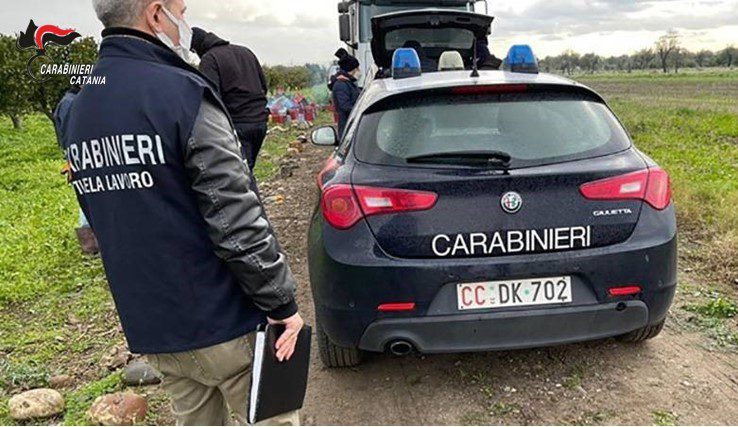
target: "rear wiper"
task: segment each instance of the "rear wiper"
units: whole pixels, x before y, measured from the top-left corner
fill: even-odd
[[[512,159],[511,155],[505,152],[493,150],[483,150],[479,151],[467,151],[445,152],[415,156],[405,159],[409,163],[430,163],[453,164],[464,164],[494,168],[498,168],[507,169]]]

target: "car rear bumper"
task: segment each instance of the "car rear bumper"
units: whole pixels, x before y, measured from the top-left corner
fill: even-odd
[[[615,336],[658,323],[666,317],[677,283],[677,238],[673,207],[658,212],[645,206],[639,222],[630,238],[622,243],[605,247],[567,252],[474,259],[401,259],[389,256],[377,246],[366,224],[360,223],[348,231],[338,231],[326,226],[319,211],[313,221],[309,238],[310,278],[317,316],[322,328],[333,344],[382,352],[391,340],[403,339],[413,342],[421,352],[477,351],[551,345]],[[530,307],[482,310],[474,313],[459,312],[456,300],[456,284],[493,280],[555,277],[572,276],[574,303],[566,306]],[[417,308],[411,312],[381,313],[376,310],[382,303],[414,302]],[[643,291],[635,296],[612,298],[607,294],[610,287],[638,285]],[[621,313],[615,309],[621,302],[627,306]]]
[[[550,309],[492,313],[437,316],[378,320],[369,325],[359,342],[359,348],[368,351],[383,352],[391,342],[402,340],[409,342],[421,353],[442,353],[505,350],[565,344],[621,335],[648,325],[649,310],[643,301],[628,301],[626,302]]]

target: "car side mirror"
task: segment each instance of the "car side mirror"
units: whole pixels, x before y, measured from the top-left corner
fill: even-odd
[[[352,37],[351,32],[351,16],[348,14],[340,14],[339,17],[339,36],[340,40],[347,43],[351,42]]]
[[[338,137],[335,129],[331,126],[324,126],[314,130],[311,135],[312,143],[318,146],[334,146],[338,145]]]

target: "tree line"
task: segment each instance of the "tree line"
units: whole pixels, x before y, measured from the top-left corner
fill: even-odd
[[[280,65],[272,66],[266,65],[263,67],[267,81],[271,90],[282,88],[287,90],[292,89],[301,89],[313,86],[327,81],[328,68],[317,64],[307,64],[300,66],[286,66]]]
[[[630,55],[604,57],[594,53],[581,54],[568,50],[557,56],[548,56],[540,61],[540,67],[547,72],[559,72],[563,74],[571,74],[576,72],[591,73],[606,71],[619,71],[630,72],[634,70],[661,70],[664,74],[672,71],[677,72],[683,68],[733,67],[738,65],[738,48],[730,45],[719,51],[702,50],[695,52],[690,51],[683,47],[681,37],[678,32],[672,30],[658,38],[652,47],[642,49]]]
[[[50,76],[42,82],[32,79],[27,72],[27,65],[34,52],[27,50],[22,51],[17,49],[17,36],[0,34],[0,115],[10,118],[15,128],[21,128],[25,114],[40,113],[53,121],[53,112],[60,99],[71,86],[70,76],[60,75]],[[315,64],[306,64],[302,66],[264,66],[265,76],[270,88],[302,89],[326,80],[327,67]],[[47,46],[45,55],[34,61],[33,68],[37,72],[42,65],[66,63],[79,64],[95,64],[99,47],[94,37],[79,38],[67,47]]]
[[[682,47],[680,35],[674,31],[669,31],[658,39],[651,48],[647,48],[630,55],[604,57],[594,53],[581,55],[570,50],[556,56],[549,56],[540,61],[541,70],[570,74],[576,72],[623,71],[660,69],[664,72],[686,68],[724,67],[731,68],[738,64],[738,50],[731,45],[717,52],[706,50],[691,52]],[[70,86],[70,76],[52,76],[43,82],[34,81],[26,71],[32,52],[18,50],[16,44],[17,36],[0,35],[0,115],[10,117],[15,128],[21,128],[24,115],[40,112],[53,121],[53,112],[58,102]],[[316,64],[306,64],[297,66],[265,66],[264,71],[270,89],[301,89],[325,83],[328,77],[328,67]],[[98,45],[94,37],[79,38],[68,47],[48,46],[46,55],[37,59],[34,66],[53,63],[93,64],[97,59]]]

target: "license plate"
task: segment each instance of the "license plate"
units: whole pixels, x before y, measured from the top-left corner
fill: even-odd
[[[560,304],[572,302],[571,277],[542,278],[461,284],[457,284],[457,293],[458,309],[463,311],[481,309],[541,305]]]

